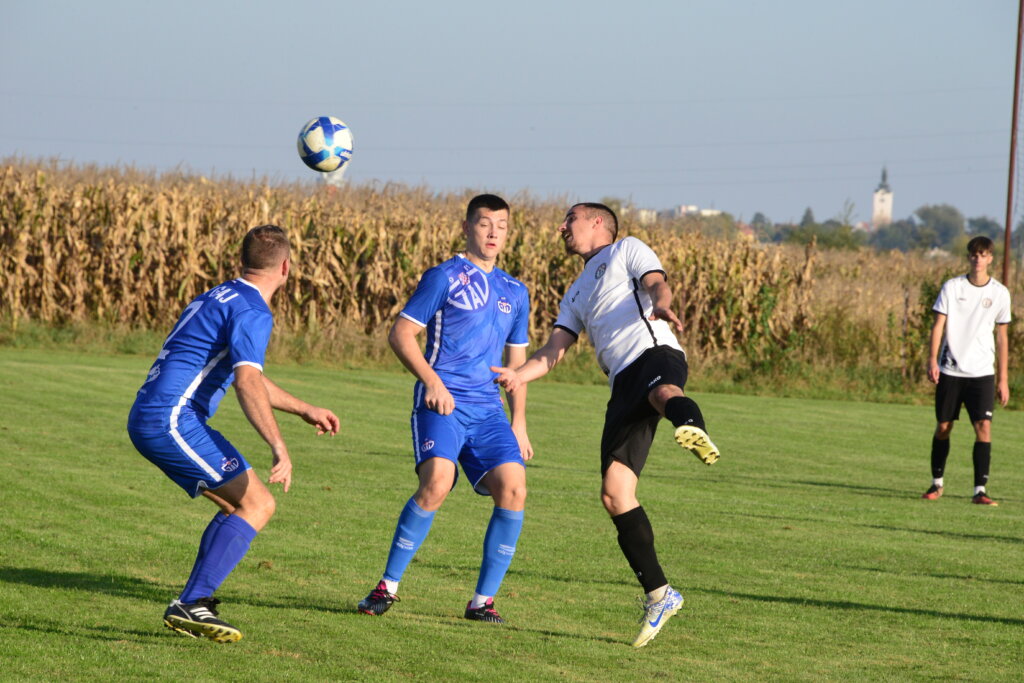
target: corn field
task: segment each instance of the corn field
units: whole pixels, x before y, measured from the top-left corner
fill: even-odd
[[[330,336],[343,334],[384,335],[424,271],[460,249],[464,204],[473,193],[441,194],[405,186],[352,186],[340,190],[208,180],[192,176],[156,176],[125,170],[56,167],[10,160],[0,167],[0,317],[59,325],[79,321],[111,322],[158,330],[168,329],[189,299],[237,273],[240,240],[249,228],[270,222],[285,228],[292,242],[293,275],[273,303],[278,328]],[[639,227],[624,219],[620,233],[639,236],[661,256],[685,326],[684,341],[689,353],[731,362],[771,364],[783,354],[833,363],[873,363],[892,368],[919,367],[924,360],[921,331],[927,324],[927,304],[920,301],[921,285],[964,270],[963,259],[932,260],[897,254],[820,252],[813,248],[765,246],[750,241],[709,239],[698,233]],[[582,267],[579,258],[567,256],[556,231],[568,206],[513,196],[512,232],[498,265],[526,283],[531,290],[531,336],[538,343],[550,332],[562,295]]]

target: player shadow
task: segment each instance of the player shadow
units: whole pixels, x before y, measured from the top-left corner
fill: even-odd
[[[1,566],[0,571],[0,583],[20,584],[42,588],[73,589],[94,593],[103,593],[111,596],[166,603],[175,591],[172,587],[151,581],[121,575],[60,571],[22,567]]]
[[[747,481],[754,485],[769,488],[792,489],[802,487],[807,487],[831,489],[842,489],[867,496],[886,498],[909,498],[916,497],[903,488],[896,488],[864,485],[841,482],[806,480],[766,480],[759,477],[747,476],[740,474],[734,474],[729,477],[737,481]]]
[[[571,576],[533,570],[516,567],[508,569],[507,577],[524,577],[574,585],[583,584],[611,587],[626,586],[633,587],[637,586],[636,580],[594,578]],[[443,564],[417,560],[416,566],[443,572],[457,571],[466,575],[469,582],[479,571],[479,564],[454,565],[450,563]]]
[[[810,598],[750,594],[696,587],[688,587],[690,592],[776,604],[784,604],[833,610],[870,611],[904,615],[911,615],[960,620],[961,621],[1024,626],[1024,619],[948,612],[937,610],[902,607],[895,607],[850,601],[823,600]]]
[[[0,583],[19,584],[41,588],[65,590],[79,590],[91,593],[100,593],[116,597],[156,603],[162,610],[181,589],[180,585],[170,585],[123,575],[74,572],[0,566]],[[343,614],[351,611],[345,606],[312,603],[302,597],[284,598],[280,601],[270,600],[228,590],[224,593],[229,602],[262,608],[291,609],[307,609],[338,614]],[[111,630],[115,633],[127,631]]]
[[[852,526],[858,526],[871,529],[931,535],[940,536],[946,538],[954,538],[966,540],[979,540],[988,542],[992,541],[1015,544],[1019,544],[1024,543],[1024,538],[1010,536],[991,534],[980,534],[956,532],[944,530],[920,529],[874,524],[853,523]]]
[[[981,576],[937,573],[927,573],[889,570],[877,567],[850,565],[842,565],[841,568],[850,570],[876,573],[902,577],[919,577],[961,581],[1024,586],[1024,580],[1000,579],[989,578]]]
[[[509,631],[515,632],[536,634],[541,636],[574,639],[586,642],[600,641],[617,645],[628,645],[623,638],[618,638],[596,635],[592,633],[576,633],[552,629],[538,628],[532,628],[506,622],[501,629],[490,629],[497,634],[502,634]],[[444,616],[420,613],[404,612],[401,618],[421,623],[432,628],[454,628],[462,630],[469,630],[476,634],[480,634],[480,624],[466,619],[460,615]]]
[[[82,636],[93,639],[113,642],[124,641],[130,637],[136,640],[143,639],[155,641],[162,641],[173,634],[156,629],[143,631],[141,630],[107,626],[92,626],[80,623],[55,622],[37,619],[35,624],[11,622],[4,623],[6,628],[13,628],[24,631],[67,638],[70,632],[80,631]]]

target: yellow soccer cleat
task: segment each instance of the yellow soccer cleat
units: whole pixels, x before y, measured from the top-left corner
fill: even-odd
[[[713,443],[705,431],[693,425],[682,425],[675,429],[675,439],[678,444],[691,452],[700,460],[708,465],[714,464],[719,458],[719,450]]]
[[[664,625],[683,605],[684,600],[680,593],[669,586],[666,591],[665,595],[661,600],[641,605],[644,612],[641,622],[641,630],[632,645],[636,648],[644,647],[648,643],[658,634]]]

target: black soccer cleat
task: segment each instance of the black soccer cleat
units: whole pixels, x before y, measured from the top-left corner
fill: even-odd
[[[163,622],[166,627],[179,633],[192,637],[204,637],[219,643],[236,642],[242,638],[242,634],[239,629],[217,618],[216,606],[220,601],[212,597],[201,598],[195,603],[188,604],[182,603],[178,599],[172,601],[165,612]]]
[[[387,611],[394,602],[400,601],[399,596],[389,593],[385,583],[382,579],[375,588],[370,592],[366,598],[359,602],[357,608],[359,612],[370,615],[381,615]]]
[[[489,598],[484,605],[478,608],[471,608],[472,602],[467,603],[465,614],[465,618],[471,620],[501,624],[506,621],[499,615],[494,607],[494,603],[493,598]]]

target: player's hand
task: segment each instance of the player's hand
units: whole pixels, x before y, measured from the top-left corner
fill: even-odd
[[[493,381],[508,392],[513,393],[523,384],[515,370],[507,367],[491,366],[490,370],[498,375]]]
[[[937,384],[939,380],[940,376],[940,369],[938,363],[934,359],[930,359],[928,363],[928,378],[933,384]]]
[[[1000,403],[1004,408],[1007,404],[1010,397],[1010,392],[1007,380],[1001,380],[997,386],[996,394]]]
[[[528,461],[532,459],[534,455],[534,452],[525,427],[512,426],[512,430],[518,442],[523,460]]]
[[[657,307],[652,310],[649,320],[663,320],[667,322],[678,332],[683,332],[683,325],[674,312],[667,308],[661,308]]]
[[[308,410],[300,414],[303,420],[317,428],[317,435],[329,434],[333,436],[337,433],[340,427],[340,422],[338,417],[331,411],[327,409],[314,406],[310,406]]]
[[[282,483],[284,492],[288,492],[291,483],[292,475],[292,464],[286,448],[282,445],[281,447],[273,449],[273,463],[268,481],[269,484],[278,483]]]
[[[454,411],[455,403],[454,399],[442,382],[436,382],[438,383],[426,386],[424,402],[427,408],[441,415],[449,415]]]

